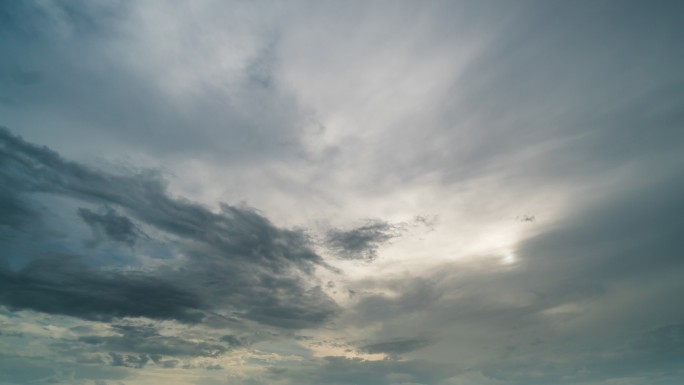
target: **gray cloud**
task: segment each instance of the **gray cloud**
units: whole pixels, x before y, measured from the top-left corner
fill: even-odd
[[[403,182],[413,181],[426,173],[439,172],[445,185],[456,186],[484,175],[498,175],[509,192],[540,184],[561,183],[571,180],[587,184],[587,178],[599,178],[630,162],[648,162],[666,152],[676,152],[677,144],[684,140],[681,129],[684,79],[676,69],[684,64],[684,53],[675,45],[682,35],[671,12],[681,12],[681,4],[671,2],[655,8],[636,2],[567,4],[529,1],[507,4],[500,2],[488,11],[477,7],[464,6],[462,11],[478,9],[481,13],[466,28],[470,33],[492,37],[464,68],[440,101],[444,106],[428,119],[431,130],[416,129],[414,121],[387,131],[378,143],[379,150],[370,155],[374,169],[364,182],[369,183],[400,177]],[[548,24],[560,14],[566,15],[563,22]],[[487,24],[497,26],[495,31],[480,30]],[[586,27],[577,31],[578,22]],[[443,15],[460,14],[454,10]]]
[[[13,385],[59,383],[78,385],[163,382],[158,373],[195,384],[545,385],[676,385],[682,379],[683,265],[680,256],[684,185],[681,149],[684,138],[684,57],[681,1],[511,1],[289,3],[285,6],[260,2],[107,2],[46,0],[38,2],[0,2],[0,121],[29,140],[0,129],[0,338],[9,355],[0,355],[0,383]],[[330,261],[350,270],[333,272],[314,250],[308,235],[273,223],[306,227],[314,223],[341,223],[321,241],[331,254],[342,260],[371,261],[409,227],[379,219],[355,227],[344,224],[357,217],[406,218],[425,211],[440,216],[440,228],[394,245],[393,253],[371,265]],[[132,170],[112,172],[85,166],[94,157],[133,163]],[[186,194],[204,202],[247,200],[268,212],[268,216],[248,206],[220,204],[214,210],[173,194]],[[328,348],[350,354],[385,353],[386,361],[319,356]],[[169,189],[162,172],[137,169],[144,163],[178,176]],[[535,223],[515,223],[515,215],[535,215]],[[30,142],[49,144],[68,158]],[[415,221],[433,229],[434,221],[417,217]],[[339,305],[327,294],[340,295]]]
[[[628,190],[614,192],[608,197],[597,199],[562,222],[559,227],[527,241],[521,246],[521,254],[527,256],[531,263],[547,266],[560,263],[580,269],[577,274],[583,278],[578,281],[618,279],[647,274],[657,274],[666,269],[682,267],[676,251],[684,245],[676,230],[684,224],[681,214],[684,207],[679,197],[684,191],[684,175],[678,171],[644,182],[635,182]]]
[[[114,381],[122,380],[128,378],[130,374],[121,368],[116,368],[105,366],[63,362],[58,366],[41,357],[16,357],[5,355],[0,355],[0,381],[5,384],[27,384],[34,385],[49,383],[66,383],[85,384],[89,381],[101,380]]]
[[[246,45],[229,35],[217,42],[197,34],[169,36],[175,48],[150,50],[144,38],[156,23],[154,15],[145,13],[144,8],[123,4],[94,4],[78,1],[78,5],[51,2],[40,4],[3,4],[0,42],[8,60],[0,64],[0,72],[11,76],[1,77],[0,98],[9,100],[15,108],[7,109],[4,123],[16,127],[17,109],[30,110],[38,116],[51,115],[52,129],[37,127],[29,129],[50,136],[69,147],[74,144],[49,134],[56,126],[62,137],[87,137],[97,142],[104,152],[118,144],[164,157],[191,156],[227,160],[238,163],[249,163],[256,160],[298,157],[302,152],[300,134],[303,112],[294,97],[281,87],[273,68],[278,58],[277,40],[265,32],[267,42],[256,41]],[[200,30],[207,27],[202,22],[180,17],[175,21],[179,27]],[[236,16],[230,23],[235,33],[245,33],[255,27]],[[193,90],[189,93],[179,81],[179,75],[191,81]],[[128,45],[128,37],[136,35],[140,44],[137,48]],[[227,11],[238,4],[215,5]],[[233,50],[231,57],[222,56],[223,49]],[[155,60],[164,60],[168,65],[159,67]],[[210,18],[216,17],[218,9],[206,14]],[[52,115],[54,110],[70,111]],[[247,11],[254,5],[245,5]]]
[[[119,317],[146,317],[158,319],[173,319],[183,322],[198,322],[204,316],[199,309],[203,308],[202,300],[195,294],[152,276],[141,274],[98,271],[69,256],[55,255],[51,257],[32,261],[17,272],[3,266],[0,270],[0,301],[10,307],[20,309],[31,309],[48,313],[69,315],[94,320],[109,320]]]
[[[386,353],[391,356],[396,356],[404,353],[408,353],[419,349],[429,345],[432,341],[427,338],[414,338],[410,339],[396,339],[388,341],[377,342],[362,346],[359,351],[370,353]]]
[[[1,212],[0,219],[0,224],[12,228],[17,228],[22,227],[30,218],[34,216],[35,212],[29,203],[26,201],[8,186],[3,186],[0,190],[0,208]]]
[[[453,375],[457,371],[447,365],[436,365],[429,362],[417,360],[410,360],[396,361],[392,360],[376,361],[370,361],[331,356],[326,358],[318,365],[311,367],[304,367],[289,374],[293,380],[305,384],[317,384],[322,383],[340,385],[362,384],[367,385],[376,384],[387,385],[404,383],[409,384],[434,384]]]
[[[377,258],[377,249],[383,244],[400,235],[403,227],[378,220],[370,221],[366,224],[349,230],[332,229],[327,232],[325,239],[325,246],[342,259],[361,260],[371,262]]]
[[[122,242],[130,245],[134,244],[136,239],[139,235],[139,231],[131,220],[127,217],[119,215],[111,208],[106,208],[100,213],[94,212],[86,208],[79,208],[78,213],[81,218],[98,234],[102,234],[114,241]]]
[[[232,335],[223,335],[220,340],[223,342],[226,342],[229,346],[234,347],[239,347],[247,345],[249,345],[249,341],[245,341],[245,340],[239,337]]]
[[[472,368],[503,384],[558,384],[599,383],[620,377],[638,378],[637,382],[655,380],[670,385],[681,373],[681,320],[684,315],[684,307],[676,300],[684,290],[681,279],[684,268],[679,252],[684,246],[677,230],[682,227],[682,202],[684,180],[680,172],[671,173],[625,190],[616,190],[569,215],[543,232],[522,242],[515,251],[517,260],[514,267],[502,265],[497,255],[473,265],[457,263],[442,266],[423,277],[406,276],[362,281],[356,289],[359,294],[349,321],[354,325],[379,325],[376,340],[385,341],[387,336],[438,331],[441,335],[426,346],[410,339],[369,344],[360,350],[402,354],[398,350],[414,348],[414,341],[421,349],[421,356],[436,362],[444,362],[446,353],[460,372]],[[459,341],[478,340],[475,346],[466,342],[463,349],[458,348]]]
[[[123,355],[112,352],[109,353],[111,360],[111,366],[127,367],[136,368],[143,368],[150,360],[149,356],[145,355],[138,355],[140,356],[132,355]]]
[[[161,362],[162,356],[181,357],[217,357],[231,348],[231,344],[225,345],[218,342],[194,342],[181,337],[160,335],[156,327],[150,326],[137,326],[115,325],[114,330],[121,334],[116,336],[83,336],[79,338],[79,342],[96,347],[98,351],[108,351],[116,353],[133,353],[141,357],[148,357],[144,364],[151,360],[156,363]]]
[[[144,316],[154,318],[176,317],[182,321],[197,321],[199,313],[189,311],[197,308],[227,307],[252,320],[277,327],[298,328],[320,324],[336,311],[336,304],[319,289],[305,287],[305,277],[317,265],[324,266],[321,257],[311,250],[307,237],[301,232],[277,228],[254,210],[222,204],[220,213],[214,213],[199,205],[183,200],[170,198],[166,193],[163,181],[156,173],[146,173],[130,176],[104,173],[65,160],[52,151],[28,143],[2,129],[0,135],[2,146],[0,176],[4,186],[11,186],[8,194],[13,197],[29,197],[39,193],[63,196],[79,201],[115,207],[151,227],[179,238],[179,246],[194,260],[182,271],[159,271],[153,274],[145,273],[138,277],[127,274],[106,273],[53,259],[39,259],[21,271],[3,270],[6,280],[2,298],[8,305],[65,314],[100,317]],[[132,222],[108,211],[104,215],[81,209],[78,214],[93,226],[99,226],[110,236],[131,241]],[[152,295],[137,309],[133,299],[146,291]],[[58,282],[65,279],[71,284],[68,288],[59,290]],[[168,290],[169,299],[153,304]],[[99,292],[110,296],[100,301],[96,297]],[[176,288],[164,282],[174,281]],[[75,302],[80,303],[75,308],[68,305]]]

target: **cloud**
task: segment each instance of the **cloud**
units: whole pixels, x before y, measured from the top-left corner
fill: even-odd
[[[452,361],[460,373],[445,383],[463,383],[480,376],[492,383],[519,384],[568,383],[599,383],[623,376],[638,378],[662,378],[665,385],[674,380],[680,371],[681,325],[677,322],[684,314],[684,308],[671,300],[684,290],[681,278],[684,268],[678,252],[684,247],[676,229],[681,227],[681,198],[684,182],[680,171],[670,171],[658,178],[631,182],[629,189],[617,188],[560,219],[535,235],[521,241],[515,250],[517,260],[514,266],[502,265],[498,255],[483,255],[476,262],[458,261],[439,266],[421,276],[406,273],[398,276],[368,278],[357,282],[352,287],[358,294],[342,323],[357,327],[372,325],[375,329],[367,337],[381,342],[360,347],[361,351],[401,354],[402,349],[420,348],[415,355],[434,363]],[[440,333],[427,345],[421,340],[388,338],[393,336],[436,332]],[[468,368],[479,375],[468,375]]]
[[[19,228],[24,226],[29,219],[34,216],[35,212],[28,202],[26,202],[23,198],[10,188],[7,186],[3,186],[0,190],[0,208],[1,212],[0,219],[0,224],[9,228]]]
[[[398,339],[373,343],[360,347],[360,351],[373,354],[376,353],[385,353],[391,356],[397,356],[404,353],[408,353],[419,349],[429,345],[432,341],[427,338],[415,338],[411,339]]]
[[[237,8],[247,12],[265,12],[262,5],[237,3],[192,5],[182,6],[159,3],[142,5],[80,2],[70,5],[57,2],[3,5],[0,41],[9,59],[0,66],[0,71],[12,74],[3,84],[0,99],[8,99],[14,107],[3,111],[6,119],[2,124],[14,124],[23,117],[18,111],[33,111],[37,117],[51,116],[52,129],[37,127],[35,132],[41,132],[72,148],[73,144],[66,137],[86,137],[106,152],[116,147],[124,146],[171,159],[183,155],[240,163],[298,157],[302,154],[301,125],[307,115],[290,92],[282,87],[275,69],[279,52],[275,33],[267,32],[263,22],[248,22],[232,12]],[[156,43],[159,25],[170,25],[163,39],[173,43],[164,47]],[[218,36],[207,30],[214,22],[232,26]],[[203,16],[189,21],[187,12],[202,12]],[[50,134],[53,127],[61,132],[58,138]],[[28,41],[35,49],[26,49]]]
[[[127,217],[118,215],[115,211],[110,208],[105,208],[102,213],[97,213],[85,208],[79,208],[78,213],[81,218],[98,234],[103,234],[112,240],[125,243],[130,245],[134,244],[136,239],[139,235],[139,231],[131,220]]]
[[[151,326],[114,325],[112,330],[120,334],[112,336],[99,336],[95,335],[79,337],[79,341],[97,348],[100,351],[107,351],[119,353],[132,353],[149,356],[154,362],[159,362],[161,356],[182,357],[217,357],[231,348],[231,344],[227,346],[219,342],[193,341],[176,336],[164,336],[158,333],[158,328]]]
[[[285,6],[260,2],[199,0],[191,3],[49,1],[0,3],[0,115],[19,136],[0,129],[0,325],[3,350],[17,354],[0,358],[0,382],[9,384],[56,383],[91,385],[95,382],[231,384],[568,384],[679,384],[682,377],[681,326],[684,317],[681,255],[683,106],[682,2],[503,2],[292,2]],[[417,216],[429,231],[416,235],[409,219],[417,213],[433,213],[441,223]],[[335,227],[318,238],[301,229],[333,222]],[[515,221],[520,214],[535,216],[534,224]],[[110,159],[132,165],[113,168]],[[359,224],[356,218],[380,218]]]
[[[229,346],[234,347],[239,347],[247,345],[249,345],[249,341],[245,341],[245,340],[239,337],[232,335],[223,335],[220,340],[223,342],[226,342]]]
[[[341,385],[352,384],[369,385],[373,384],[388,385],[403,383],[430,384],[438,383],[442,379],[452,376],[455,372],[453,368],[446,365],[436,365],[429,362],[417,360],[408,360],[396,361],[392,360],[370,361],[359,359],[353,359],[342,357],[330,356],[324,358],[318,365],[311,367],[304,367],[290,373],[290,380],[305,384],[317,384],[321,383]]]
[[[146,317],[156,319],[172,319],[182,322],[198,322],[204,317],[200,309],[204,307],[200,298],[194,294],[158,278],[143,274],[99,271],[89,267],[73,257],[61,255],[54,256],[33,261],[18,271],[11,270],[6,267],[0,268],[0,301],[11,308],[22,309],[30,309],[47,313],[68,315],[93,320],[109,320],[122,317]]]
[[[82,207],[77,210],[81,218],[110,237],[131,245],[135,230],[131,220],[114,212],[115,208],[158,232],[176,238],[177,251],[185,254],[192,260],[181,270],[168,269],[137,274],[109,272],[90,267],[71,258],[39,258],[20,270],[4,268],[3,301],[10,306],[94,318],[141,316],[162,319],[172,318],[184,322],[198,322],[202,310],[234,311],[251,320],[276,327],[293,328],[309,327],[323,323],[337,310],[337,305],[319,289],[306,283],[316,265],[326,267],[321,257],[311,249],[307,236],[300,231],[277,228],[267,219],[252,209],[222,204],[220,212],[216,213],[189,201],[168,197],[163,181],[158,174],[150,172],[133,175],[114,175],[67,161],[48,149],[30,144],[2,128],[0,132],[1,154],[0,177],[11,199],[35,199],[38,193],[65,197],[83,203],[103,205],[111,208],[100,215]],[[46,243],[51,236],[49,232],[43,232],[41,241]],[[19,260],[31,260],[28,255],[18,255]],[[60,281],[70,284],[61,290]],[[8,206],[16,211],[19,204]]]
[[[42,78],[42,73],[39,71],[34,71],[18,69],[12,73],[12,79],[17,83],[24,86],[29,86],[37,84],[41,82]]]
[[[116,366],[123,367],[142,368],[146,365],[149,360],[149,357],[145,355],[136,356],[134,355],[123,355],[111,352],[109,354],[111,358],[111,366],[118,367]]]
[[[332,229],[327,232],[325,239],[325,243],[326,247],[342,259],[355,260],[359,260],[370,262],[378,258],[377,251],[380,246],[393,238],[398,237],[402,231],[402,227],[378,220],[370,221],[366,224],[349,230]]]
[[[17,357],[5,355],[0,355],[0,383],[7,384],[34,384],[57,383],[67,383],[85,385],[88,381],[105,380],[112,381],[123,380],[129,377],[129,373],[121,368],[115,368],[107,366],[91,365],[66,362],[61,362],[60,365],[55,365],[44,358],[38,357]]]

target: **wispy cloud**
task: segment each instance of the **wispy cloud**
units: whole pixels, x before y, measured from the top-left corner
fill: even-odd
[[[364,225],[347,230],[337,229],[329,229],[325,238],[325,246],[342,259],[359,260],[370,262],[377,258],[377,249],[383,244],[401,235],[403,226],[375,220],[377,221],[369,221]]]

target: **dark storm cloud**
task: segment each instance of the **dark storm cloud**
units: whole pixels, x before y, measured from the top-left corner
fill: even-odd
[[[5,128],[0,128],[0,142],[2,146],[0,178],[17,191],[28,193],[44,193],[59,194],[89,202],[118,205],[145,223],[178,236],[203,243],[230,257],[247,259],[277,268],[285,268],[289,262],[304,267],[312,263],[321,263],[321,258],[308,248],[306,237],[301,232],[278,229],[256,211],[222,204],[220,213],[214,213],[199,205],[188,201],[170,198],[166,193],[164,183],[158,174],[151,172],[130,176],[114,175],[97,171],[63,159],[57,154],[46,148],[33,145],[13,135]]]
[[[139,232],[134,223],[127,217],[119,215],[112,208],[105,208],[102,212],[98,213],[85,208],[79,208],[78,214],[95,232],[104,234],[111,240],[125,243],[130,245],[134,244]]]
[[[196,321],[198,313],[190,310],[224,306],[252,320],[277,327],[295,328],[310,327],[324,322],[337,308],[336,304],[319,289],[306,287],[305,277],[317,265],[324,265],[321,258],[311,249],[306,235],[298,231],[277,228],[264,217],[252,209],[221,204],[221,212],[215,213],[197,204],[167,196],[163,180],[157,174],[149,172],[130,176],[109,174],[67,161],[48,149],[30,144],[3,128],[0,132],[0,181],[14,200],[34,197],[38,193],[62,196],[82,202],[107,206],[130,215],[142,223],[179,238],[179,247],[194,260],[181,271],[161,271],[139,275],[105,273],[52,259],[41,259],[18,271],[3,268],[5,278],[2,300],[10,306],[94,318],[141,316],[153,318],[175,318],[181,321]],[[132,243],[134,227],[130,219],[107,209],[102,215],[80,208],[79,215],[89,224],[103,230],[110,237]],[[139,308],[135,306],[137,295],[150,291],[151,297],[138,300]],[[156,305],[154,301],[167,290],[170,297]],[[61,281],[71,284],[66,289],[58,286]],[[103,300],[98,302],[98,293],[105,294]],[[16,211],[19,204],[7,206]],[[177,305],[172,304],[174,296],[179,300]],[[162,282],[174,281],[174,286]]]
[[[151,276],[140,274],[107,272],[90,268],[71,257],[57,255],[33,261],[16,272],[3,266],[0,270],[0,302],[12,308],[27,309],[56,314],[62,314],[94,320],[109,320],[119,317],[146,317],[158,319],[173,319],[183,322],[198,322],[203,317],[199,309],[204,307],[200,299],[194,294]]]
[[[370,221],[366,224],[349,230],[333,229],[329,230],[326,235],[325,242],[326,247],[336,254],[340,258],[352,260],[361,260],[369,262],[377,258],[377,249],[383,244],[394,238],[399,236],[402,230],[401,226],[395,225],[382,221],[377,220],[375,221]]]
[[[35,213],[29,202],[26,202],[17,192],[13,190],[11,186],[2,186],[0,189],[0,224],[12,228],[19,228],[29,220]]]

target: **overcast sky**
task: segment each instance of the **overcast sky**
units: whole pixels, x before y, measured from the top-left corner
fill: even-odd
[[[0,1],[0,384],[137,385],[679,385],[684,375],[684,1],[523,1],[152,1]]]

